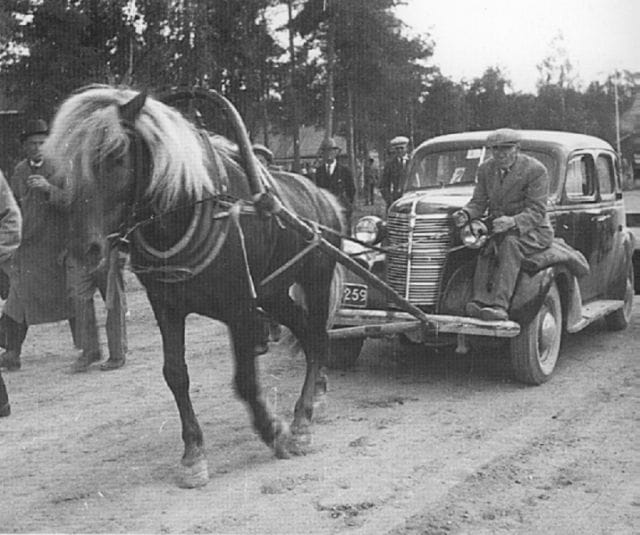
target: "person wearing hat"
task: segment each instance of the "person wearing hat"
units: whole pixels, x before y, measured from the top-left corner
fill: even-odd
[[[466,305],[466,312],[471,316],[486,320],[508,320],[508,310],[523,258],[550,247],[554,234],[546,209],[549,187],[549,177],[545,166],[534,158],[520,152],[520,133],[504,127],[489,134],[486,143],[491,152],[491,157],[479,166],[477,180],[472,197],[465,207],[453,214],[455,224],[460,228],[471,220],[487,214],[492,221],[493,236],[478,257],[474,275],[472,301]]]
[[[347,211],[347,219],[350,220],[355,194],[355,186],[353,176],[351,170],[337,161],[337,156],[340,150],[334,139],[330,138],[325,138],[320,146],[321,164],[316,168],[315,175],[315,181],[317,186],[327,189],[339,198]]]
[[[69,319],[72,335],[76,341],[73,317],[73,308],[67,295],[65,273],[62,256],[65,250],[68,233],[68,196],[64,191],[62,179],[54,177],[54,170],[51,163],[43,159],[41,148],[48,134],[48,125],[43,119],[29,120],[19,137],[27,158],[18,163],[9,183],[22,214],[22,240],[13,257],[9,292],[0,321],[0,343],[6,350],[0,357],[0,367],[15,371],[21,367],[20,355],[22,345],[27,333],[28,325],[51,322]]]
[[[397,136],[390,141],[393,154],[392,158],[385,163],[379,188],[388,208],[401,195],[400,188],[406,175],[409,160],[407,150],[409,139],[404,136]]]

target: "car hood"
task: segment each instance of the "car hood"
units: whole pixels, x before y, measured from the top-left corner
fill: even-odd
[[[394,213],[408,214],[414,212],[417,214],[442,213],[450,213],[466,205],[473,194],[474,184],[412,191],[405,194],[391,206],[390,211]]]

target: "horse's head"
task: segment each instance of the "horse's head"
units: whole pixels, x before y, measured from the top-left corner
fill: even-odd
[[[185,198],[198,198],[211,191],[211,182],[208,176],[201,146],[193,129],[179,113],[145,94],[126,89],[117,89],[106,86],[93,86],[73,95],[62,104],[53,122],[50,136],[43,149],[46,156],[53,159],[58,173],[65,177],[70,199],[70,219],[71,223],[70,248],[72,254],[91,268],[96,268],[105,257],[108,250],[108,239],[127,234],[142,217],[167,210]]]

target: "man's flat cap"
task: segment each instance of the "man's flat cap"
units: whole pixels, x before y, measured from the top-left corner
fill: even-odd
[[[404,136],[395,136],[390,142],[391,147],[396,147],[407,146],[409,142],[408,138]]]
[[[20,142],[24,142],[29,136],[39,134],[48,134],[49,130],[47,122],[42,119],[34,119],[28,121],[19,136]]]
[[[487,136],[486,145],[489,147],[505,146],[514,145],[520,142],[521,138],[520,133],[516,130],[508,128],[501,128],[503,129],[498,129],[492,132]]]

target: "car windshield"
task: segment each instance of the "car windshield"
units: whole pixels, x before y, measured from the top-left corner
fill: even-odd
[[[468,148],[427,153],[413,160],[403,189],[405,191],[434,187],[443,187],[464,184],[474,184],[476,180],[478,167],[482,162],[490,157],[490,151],[485,147]],[[526,154],[532,156],[545,165],[552,182],[554,182],[554,160],[551,154],[529,150],[521,150]]]

